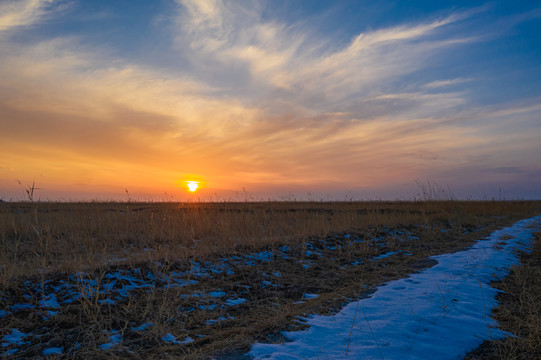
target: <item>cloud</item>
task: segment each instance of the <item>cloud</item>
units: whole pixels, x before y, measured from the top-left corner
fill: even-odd
[[[467,82],[473,81],[475,79],[467,78],[454,78],[456,79],[440,80],[434,81],[424,85],[424,87],[429,88],[438,88],[450,86],[460,84]]]
[[[178,0],[180,6],[177,24],[177,49],[184,54],[189,47],[191,60],[197,71],[216,73],[216,68],[244,76],[229,80],[228,84],[232,91],[246,97],[255,96],[254,101],[274,113],[282,107],[286,113],[292,111],[310,113],[341,111],[357,99],[377,94],[384,95],[392,84],[427,65],[431,57],[458,46],[475,41],[475,38],[459,38],[445,32],[445,28],[471,16],[469,12],[458,13],[421,23],[406,24],[364,32],[356,35],[345,45],[337,46],[334,39],[314,36],[313,29],[304,24],[286,24],[263,15],[264,6],[257,1],[255,6],[247,6],[231,1],[206,1]],[[436,81],[425,90],[436,87]]]
[[[204,166],[218,170],[227,165],[219,162],[229,155],[221,149],[214,148],[213,144],[223,141],[228,135],[250,124],[260,111],[246,106],[235,99],[214,97],[215,89],[182,73],[164,72],[117,59],[113,61],[105,51],[81,46],[74,38],[57,38],[30,44],[17,44],[6,40],[0,41],[5,52],[0,57],[0,75],[3,80],[0,86],[0,108],[3,115],[0,149],[11,155],[6,157],[17,171],[24,172],[29,167],[55,173],[55,177],[66,178],[69,166],[60,168],[46,158],[53,158],[77,168],[87,168],[86,164],[92,164],[93,174],[101,173],[97,168],[101,162],[106,167],[125,169],[108,175],[123,173],[127,177],[139,168],[171,181],[182,171],[213,173]],[[146,177],[138,175],[137,182]]]
[[[19,43],[1,37],[0,72],[0,111],[3,115],[0,149],[7,154],[2,165],[26,176],[47,172],[47,179],[70,179],[71,183],[150,184],[173,184],[182,173],[199,174],[215,187],[237,189],[245,186],[270,188],[289,185],[299,187],[339,186],[350,188],[389,186],[413,179],[455,175],[445,173],[455,171],[457,179],[466,178],[465,168],[480,174],[479,165],[496,169],[518,157],[522,160],[518,167],[530,167],[532,149],[539,148],[533,135],[525,137],[522,131],[498,133],[493,130],[498,126],[508,126],[515,117],[523,115],[526,123],[540,107],[530,102],[508,104],[503,107],[473,107],[467,93],[460,85],[477,79],[459,77],[425,76],[421,85],[404,79],[434,65],[440,55],[476,40],[456,36],[455,28],[470,15],[462,13],[353,34],[348,41],[317,37],[310,23],[286,23],[270,15],[262,2],[178,0],[178,12],[172,27],[175,51],[159,49],[179,57],[181,65],[162,68],[136,58],[125,59],[114,56],[102,46],[89,44],[76,37],[60,37]],[[27,20],[26,24],[38,23],[48,12],[42,3]]]
[[[19,28],[36,24],[43,20],[53,12],[58,11],[61,1],[53,0],[8,0],[0,4],[0,31],[6,31],[15,28]]]
[[[504,108],[493,110],[485,116],[496,117],[502,117],[514,115],[514,116],[519,115],[525,113],[537,112],[541,111],[541,105],[537,102],[533,104],[524,104],[521,106],[517,106],[514,104],[510,106],[508,105]]]
[[[6,120],[5,137],[17,138],[18,144],[34,144],[36,148],[65,149],[86,159],[113,159],[124,163],[168,169],[173,165],[188,172],[202,171],[214,176],[225,170],[241,182],[316,183],[335,181],[337,174],[351,173],[339,180],[345,184],[384,182],[396,176],[412,174],[411,161],[420,165],[423,157],[408,154],[427,154],[431,147],[444,148],[458,145],[447,138],[462,135],[460,143],[471,141],[458,130],[442,126],[428,114],[461,104],[461,94],[385,93],[351,102],[351,96],[378,91],[369,86],[422,66],[421,55],[443,46],[437,41],[428,41],[433,31],[455,20],[452,16],[436,21],[377,30],[356,36],[343,48],[328,52],[316,44],[304,42],[310,37],[298,28],[270,20],[262,20],[261,7],[245,7],[236,3],[216,1],[197,2],[183,1],[180,30],[184,41],[176,45],[189,46],[196,61],[204,64],[209,57],[225,64],[224,71],[233,63],[247,65],[246,70],[258,85],[282,94],[252,98],[237,89],[228,89],[206,81],[196,73],[189,75],[184,71],[166,73],[119,59],[111,61],[110,55],[102,50],[81,46],[76,38],[57,38],[23,46],[6,42],[11,54],[2,57],[4,85],[1,90]],[[401,51],[411,55],[397,57]]]

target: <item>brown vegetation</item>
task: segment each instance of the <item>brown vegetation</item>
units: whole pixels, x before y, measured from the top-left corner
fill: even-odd
[[[364,296],[382,283],[432,265],[427,256],[460,250],[499,227],[538,214],[541,208],[540,202],[496,202],[422,201],[418,202],[346,202],[326,203],[304,202],[234,203],[0,203],[0,286],[3,296],[0,300],[0,310],[9,311],[2,319],[1,337],[16,328],[35,337],[15,354],[19,357],[39,357],[46,347],[63,347],[64,354],[77,358],[208,358],[214,355],[246,350],[253,341],[276,338],[281,330],[303,327],[297,319],[302,314],[335,312],[346,302]],[[105,303],[107,280],[112,273],[134,273],[135,269],[140,278],[148,280],[152,287],[136,290],[110,304]],[[46,291],[60,284],[78,286],[80,298],[47,317],[43,305]],[[197,278],[197,267],[204,263],[227,265],[231,271]],[[114,331],[121,335],[123,340],[118,346],[105,350],[99,348]],[[185,273],[187,286],[174,287],[166,274]],[[173,344],[162,341],[165,334],[172,334],[179,340],[190,338],[189,344]],[[263,252],[273,261],[244,261],[257,252]],[[14,310],[13,304],[24,301],[34,307]],[[133,330],[145,322],[153,325],[144,331]],[[208,293],[218,289],[225,295],[210,298]],[[374,259],[378,255],[400,251],[386,258]],[[85,281],[92,282],[97,290],[87,290]],[[303,297],[311,292],[320,296],[309,300]],[[244,303],[234,304],[229,301],[238,298],[246,299]]]
[[[0,280],[5,286],[12,278],[46,272],[90,270],[109,265],[163,259],[174,261],[196,258],[250,248],[255,249],[274,244],[285,244],[347,231],[388,226],[428,226],[436,235],[443,225],[460,232],[463,227],[496,224],[505,217],[510,221],[534,214],[539,206],[536,202],[451,202],[339,202],[333,203],[289,202],[247,203],[6,203],[0,204],[0,263],[4,264],[0,271]]]

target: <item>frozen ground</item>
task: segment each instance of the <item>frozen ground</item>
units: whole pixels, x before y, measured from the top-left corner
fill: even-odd
[[[408,264],[409,259],[416,261],[416,254],[426,243],[416,236],[415,229],[391,229],[383,227],[369,236],[347,234],[259,251],[232,255],[204,261],[193,261],[178,264],[153,261],[137,267],[115,266],[93,273],[59,274],[43,279],[20,280],[17,287],[0,294],[0,320],[5,326],[0,337],[0,357],[15,358],[21,357],[74,356],[85,351],[114,352],[118,355],[165,347],[197,350],[207,342],[213,343],[216,329],[236,335],[251,321],[250,311],[270,317],[280,312],[281,305],[302,307],[330,294],[334,297],[339,284],[348,276],[354,287],[358,278],[360,287],[367,286],[360,281],[364,264],[374,279],[387,270],[391,263]],[[333,317],[315,316],[301,320],[310,326],[307,331],[283,333],[291,341],[284,344],[255,344],[247,357],[281,359],[312,358],[316,359],[421,358],[454,358],[475,347],[485,338],[502,336],[488,316],[494,304],[495,290],[487,286],[494,276],[501,276],[514,260],[513,249],[526,249],[530,241],[532,230],[527,226],[541,223],[540,216],[496,232],[467,251],[432,258],[440,263],[431,269],[381,287],[370,298],[349,305]],[[173,310],[165,323],[156,323],[156,318],[142,316],[135,308],[127,319],[121,311],[132,302],[151,299],[157,292],[167,290],[175,294],[170,304]],[[114,321],[85,326],[65,322],[90,302],[102,314],[121,314],[123,327]],[[459,232],[470,233],[479,229],[462,228]],[[449,228],[440,230],[447,235]]]
[[[283,333],[289,342],[274,344],[257,343],[252,346],[249,356],[256,359],[292,360],[301,359],[459,359],[486,339],[504,337],[504,333],[497,329],[498,324],[490,318],[490,311],[496,305],[495,296],[498,291],[489,286],[490,281],[503,277],[511,265],[517,262],[516,250],[528,250],[535,230],[540,230],[541,216],[520,221],[509,227],[495,232],[487,239],[479,241],[468,250],[433,257],[439,264],[405,279],[393,281],[381,287],[368,298],[351,303],[334,316],[311,316],[304,320],[310,327],[303,331]]]

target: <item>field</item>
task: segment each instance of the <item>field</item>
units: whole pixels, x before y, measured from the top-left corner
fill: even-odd
[[[0,203],[0,315],[2,344],[0,355],[6,358],[67,358],[90,359],[123,358],[204,359],[208,358],[241,359],[254,342],[279,342],[282,332],[308,327],[300,317],[310,314],[335,314],[349,302],[371,295],[379,285],[432,266],[436,263],[430,256],[455,252],[466,248],[499,228],[541,214],[541,203],[524,201],[418,201],[414,202],[290,202],[231,203],[50,203],[44,202]]]

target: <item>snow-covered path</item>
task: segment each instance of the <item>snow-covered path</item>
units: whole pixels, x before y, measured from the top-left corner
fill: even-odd
[[[497,323],[490,318],[490,311],[496,305],[495,296],[498,291],[488,286],[491,281],[505,276],[510,265],[518,262],[514,250],[527,250],[533,237],[533,233],[541,227],[541,215],[533,218],[520,221],[509,227],[496,231],[487,239],[479,241],[469,250],[433,257],[439,264],[405,279],[393,281],[381,287],[368,298],[351,303],[334,316],[311,316],[306,320],[310,327],[303,331],[283,333],[291,341],[281,344],[255,343],[248,354],[256,359],[415,359],[459,359],[486,339],[504,337],[503,333],[497,329]]]

